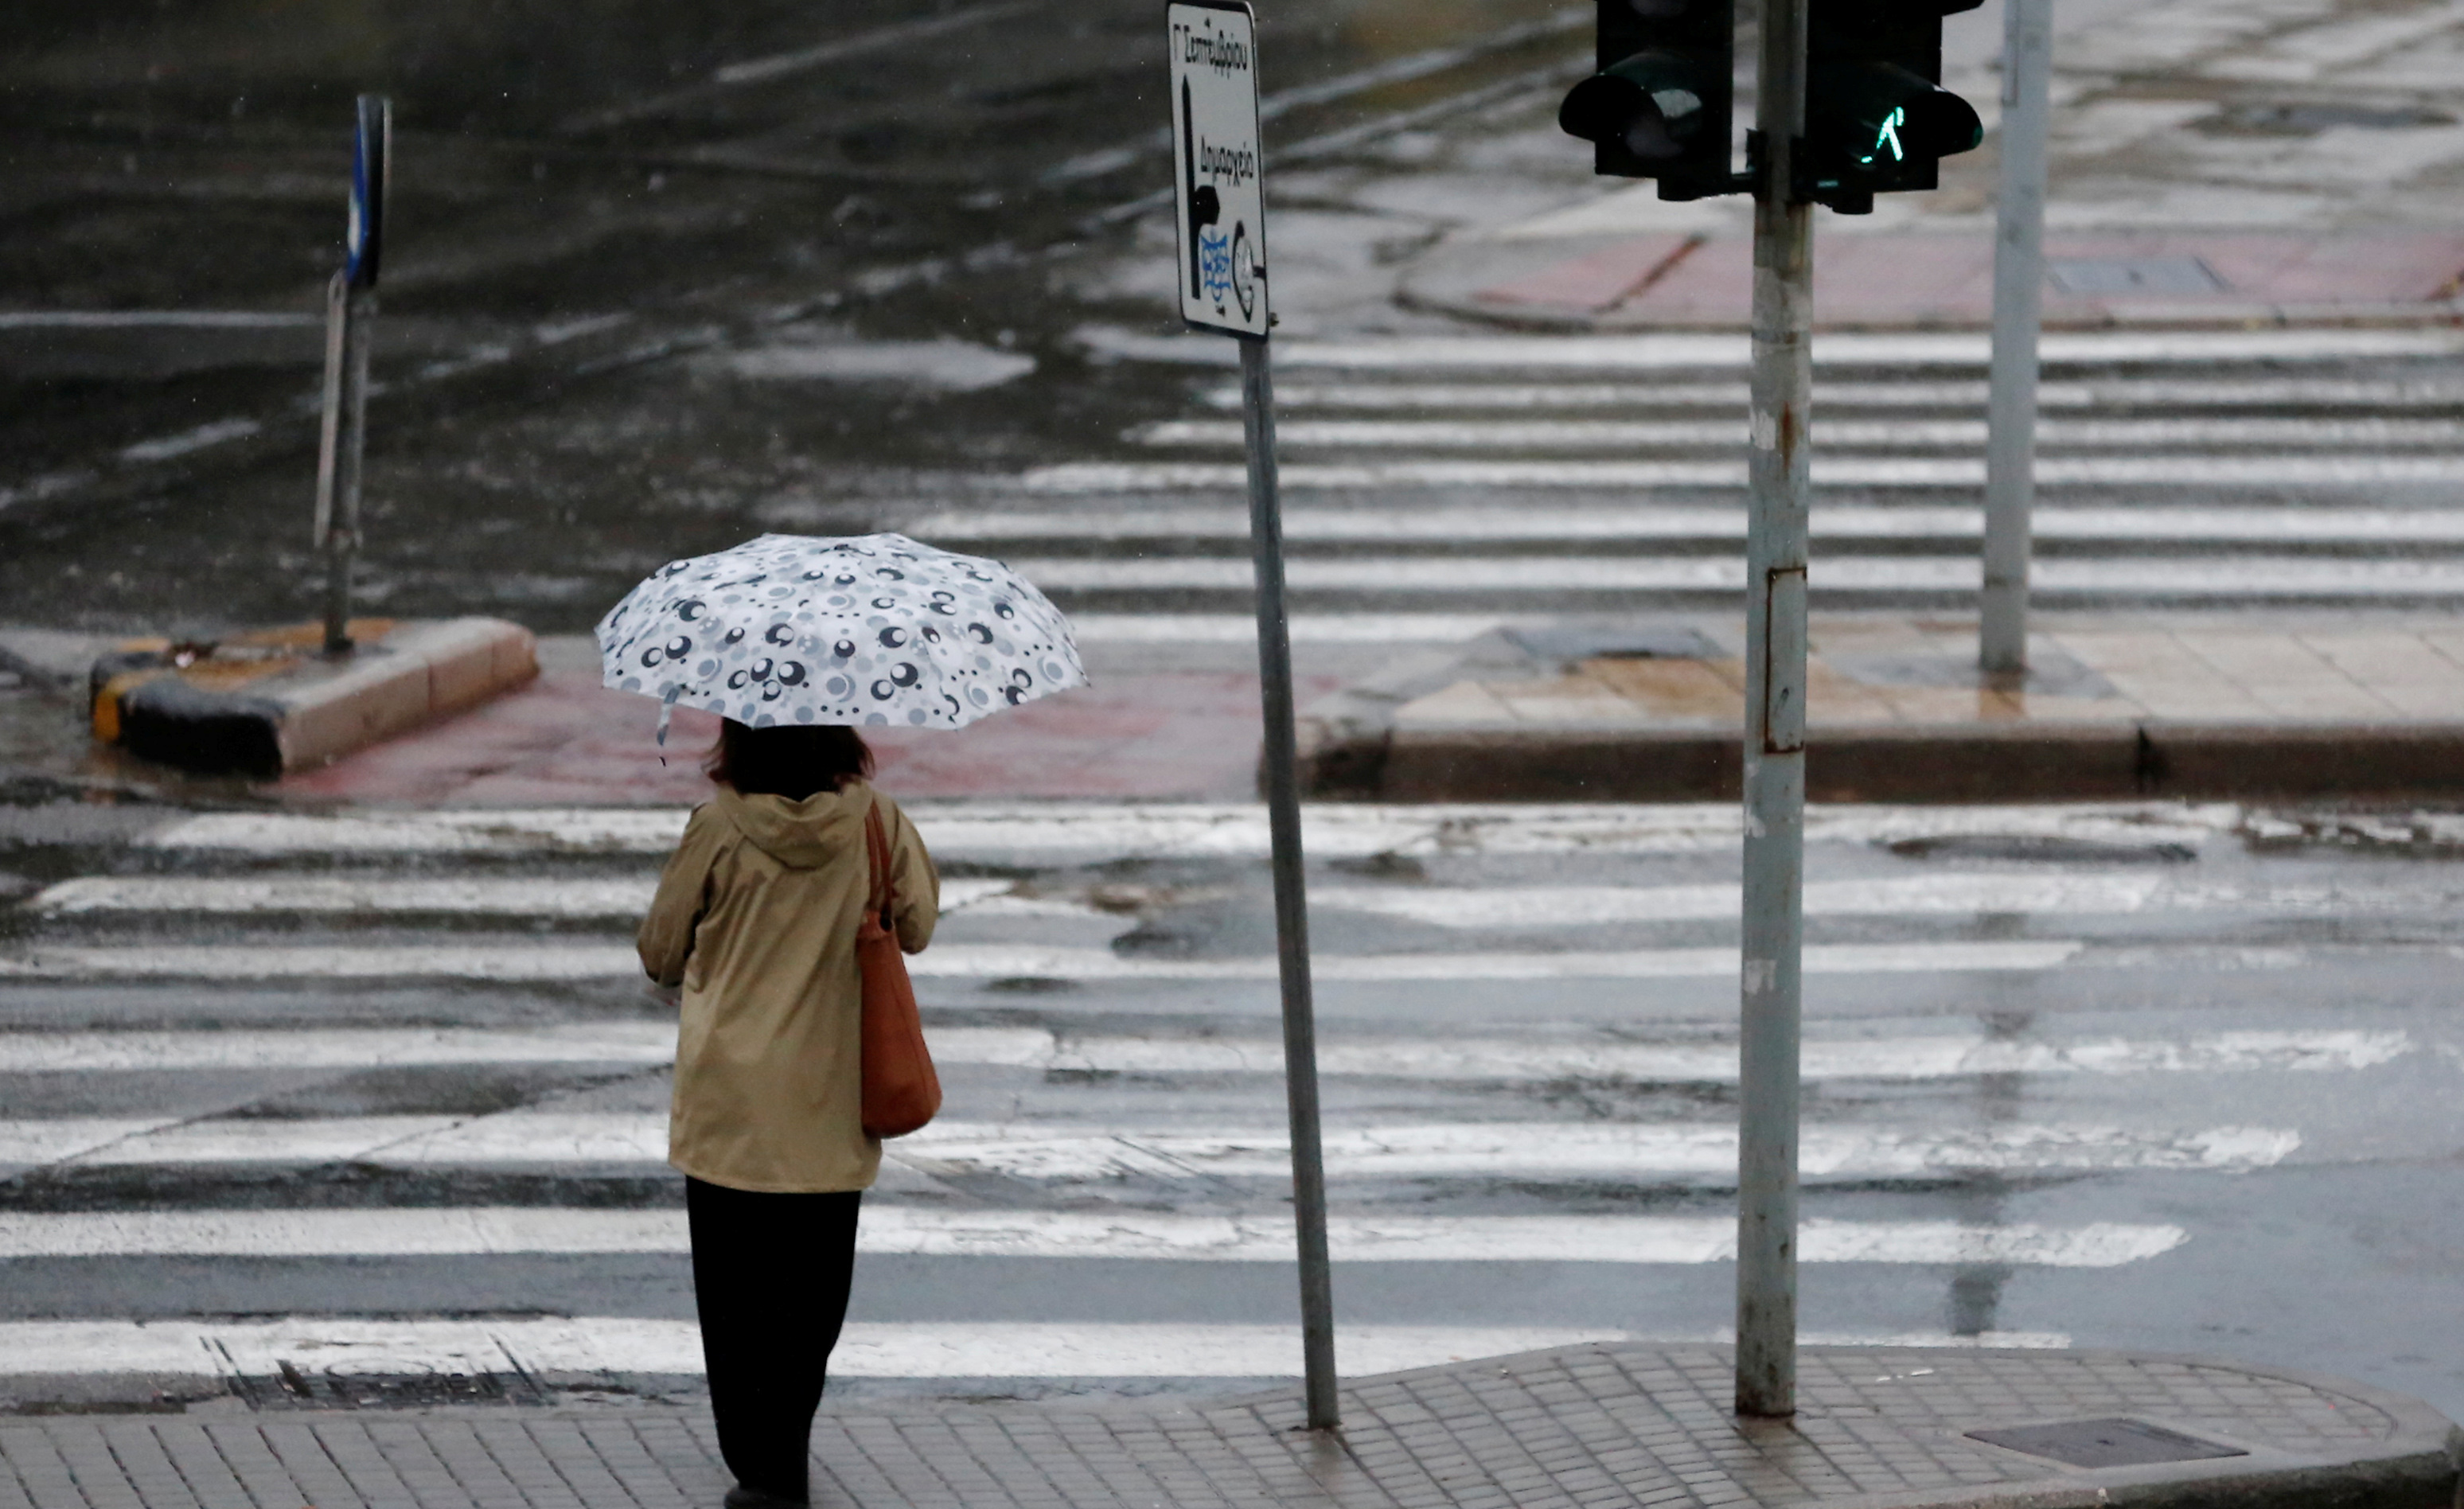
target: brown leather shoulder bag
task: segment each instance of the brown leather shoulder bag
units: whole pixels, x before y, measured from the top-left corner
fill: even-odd
[[[927,1125],[939,1109],[942,1092],[922,1033],[919,1013],[894,924],[895,876],[877,801],[869,809],[866,832],[872,882],[856,937],[856,953],[861,980],[862,1126],[868,1135],[885,1138],[906,1135]]]

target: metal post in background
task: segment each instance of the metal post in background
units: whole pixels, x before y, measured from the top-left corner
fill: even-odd
[[[2052,0],[2005,0],[2000,160],[1980,630],[1980,667],[1991,675],[2015,675],[2025,672],[2043,259],[2042,226],[2046,186]]]
[[[337,273],[329,286],[327,356],[317,495],[317,542],[325,558],[324,649],[327,654],[341,654],[353,647],[347,630],[351,607],[351,579],[361,532],[360,510],[370,338],[376,305],[373,294],[351,289],[344,273]]]
[[[1338,1424],[1331,1293],[1296,755],[1295,717],[1267,339],[1241,339],[1243,408],[1257,598],[1257,617],[1265,732],[1263,753],[1270,827],[1301,1290],[1308,1424],[1316,1430]]]
[[[1741,1020],[1740,1166],[1735,1409],[1747,1416],[1786,1416],[1795,1410],[1797,1172],[1810,446],[1813,208],[1795,192],[1793,152],[1804,134],[1808,0],[1764,0],[1760,30],[1757,119],[1761,177],[1756,188],[1751,339],[1747,707],[1743,752],[1745,817]]]
[[[390,107],[382,96],[359,97],[344,266],[328,286],[327,346],[314,538],[325,560],[323,648],[327,654],[344,654],[353,647],[347,629],[351,605],[351,577],[361,537],[361,485],[370,350],[377,308],[376,288],[382,252],[385,195],[390,157]]]

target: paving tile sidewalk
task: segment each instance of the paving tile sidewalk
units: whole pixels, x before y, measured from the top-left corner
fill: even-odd
[[[1977,669],[1974,620],[1893,614],[1815,614],[1809,659],[1809,795],[1819,800],[2018,800],[2157,796],[2418,796],[2464,791],[2464,620],[2342,615],[2039,615],[2024,680],[1988,678]],[[1449,657],[1418,657],[1304,711],[1301,733],[1309,786],[1321,795],[1412,799],[1707,799],[1735,794],[1745,679],[1741,624],[1722,615],[1693,615],[1503,631]]]
[[[1208,1403],[825,1409],[814,1434],[816,1503],[826,1509],[1220,1506],[1647,1506],[1682,1509],[1815,1503],[1913,1509],[1916,1505],[2366,1504],[2375,1509],[2447,1509],[2455,1502],[2464,1433],[2419,1401],[2355,1384],[2208,1360],[2112,1353],[1927,1348],[1807,1348],[1800,1360],[1800,1412],[1790,1422],[1741,1422],[1729,1412],[1730,1362],[1724,1348],[1624,1343],[1572,1346],[1352,1381],[1343,1392],[1344,1428],[1332,1437],[1305,1432],[1297,1389]],[[0,1421],[0,1509],[714,1509],[728,1484],[706,1414],[679,1409],[503,1407],[433,1411],[40,1417]],[[2140,1461],[2077,1467],[1969,1434],[2083,1420]]]

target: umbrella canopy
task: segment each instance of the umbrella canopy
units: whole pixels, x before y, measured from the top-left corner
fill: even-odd
[[[802,724],[959,728],[999,710],[1087,682],[1067,622],[1038,590],[999,562],[937,550],[892,532],[847,538],[766,535],[725,551],[669,563],[631,591],[597,626],[605,686],[709,711],[755,727]]]

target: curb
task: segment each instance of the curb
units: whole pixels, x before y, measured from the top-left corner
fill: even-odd
[[[1807,735],[1806,794],[1811,801],[1969,804],[2013,801],[2195,798],[2413,798],[2464,797],[2464,717],[2400,721],[2267,720],[2197,722],[2146,716],[2131,720],[1952,721],[1890,725],[1815,724]],[[1408,703],[1462,683],[1507,683],[1548,675],[1554,657],[1533,630],[1500,630],[1459,650],[1417,653],[1303,710],[1297,721],[1301,790],[1315,798],[1401,801],[1727,801],[1742,795],[1742,729],[1730,721],[1481,724],[1407,716]]]
[[[142,642],[96,660],[89,676],[95,735],[140,757],[193,771],[269,778],[324,763],[526,684],[539,674],[536,638],[526,627],[497,619],[466,618],[432,622],[355,621],[351,626],[358,646],[346,657],[330,661],[319,651],[322,629],[312,624],[259,631],[202,645]]]
[[[1955,803],[2154,798],[2409,798],[2464,795],[2464,725],[2183,725],[2150,721],[2138,724],[1815,728],[1807,738],[1807,799],[1830,802]],[[1742,737],[1732,733],[1538,726],[1511,731],[1474,726],[1419,725],[1350,732],[1303,750],[1303,789],[1314,797],[1401,801],[1587,800],[1630,802],[1731,800],[1741,797]]]

